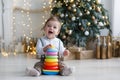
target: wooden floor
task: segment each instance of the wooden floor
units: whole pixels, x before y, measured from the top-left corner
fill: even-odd
[[[7,57],[3,57],[0,53],[0,79],[3,80],[120,80],[120,58],[116,58],[100,60],[95,59],[81,60],[72,60],[64,61],[67,65],[71,67],[73,71],[73,74],[69,76],[50,75],[44,75],[37,77],[33,77],[26,75],[25,71],[26,67],[31,67],[33,66],[35,62],[39,61],[39,60],[32,57],[28,55],[22,54],[18,54],[15,56],[11,55]]]

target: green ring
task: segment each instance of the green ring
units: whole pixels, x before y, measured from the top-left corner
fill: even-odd
[[[59,57],[57,56],[46,56],[46,59],[57,59]]]

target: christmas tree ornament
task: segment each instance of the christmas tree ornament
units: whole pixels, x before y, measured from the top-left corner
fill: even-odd
[[[66,39],[66,36],[64,35],[63,34],[62,39]]]
[[[81,25],[80,21],[79,23],[79,27]]]
[[[105,25],[101,22],[99,22],[98,24],[99,26],[103,26]]]
[[[72,7],[75,8],[76,6],[77,5],[73,4]]]
[[[68,4],[65,5],[68,6]]]
[[[96,0],[95,3],[98,4],[100,3],[99,0]]]
[[[90,13],[90,11],[87,10],[86,13],[88,16]]]
[[[89,35],[89,31],[86,30],[84,33],[87,37]]]
[[[75,9],[74,7],[73,12],[76,12],[76,8]]]
[[[76,3],[77,7],[79,3],[77,1]]]
[[[79,17],[75,18],[78,19],[79,19]]]
[[[90,26],[91,24],[92,23],[88,22],[87,25]]]
[[[98,20],[96,18],[94,21],[94,24],[97,24],[98,22]]]
[[[62,19],[64,16],[64,14],[59,15],[61,16]]]
[[[97,1],[93,0],[93,4],[94,3]]]
[[[96,11],[100,12],[101,10],[101,8],[100,7],[96,7]]]
[[[71,6],[68,6],[68,10],[71,10],[72,9]]]
[[[79,14],[79,16],[82,16],[83,15],[81,11]]]
[[[92,16],[92,20],[95,20],[95,16]]]
[[[71,35],[72,34],[72,30],[69,30],[68,34]]]
[[[70,0],[65,0],[65,3],[68,3],[69,1]]]
[[[68,17],[68,14],[66,14],[65,17]]]
[[[108,19],[108,17],[106,16],[103,17],[106,19]]]
[[[70,0],[70,3],[73,3],[74,1],[75,0]]]
[[[92,7],[89,7],[89,10],[92,10]]]
[[[72,19],[72,21],[75,21],[76,19],[77,18],[73,16]]]
[[[105,19],[105,16],[102,16],[102,19]]]

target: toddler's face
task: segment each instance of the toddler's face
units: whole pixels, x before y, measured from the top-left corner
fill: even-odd
[[[53,21],[51,20],[50,22],[49,20],[45,26],[44,30],[46,35],[49,39],[55,38],[57,34],[58,35],[60,31],[60,23],[57,21]]]

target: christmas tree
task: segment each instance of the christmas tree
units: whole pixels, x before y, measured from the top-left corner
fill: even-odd
[[[51,10],[52,15],[56,15],[57,16],[61,19],[62,23],[62,26],[61,31],[58,37],[63,41],[66,46],[70,43],[71,44],[76,44],[74,45],[85,47],[87,42],[92,39],[94,40],[96,37],[100,35],[100,31],[101,29],[105,29],[105,28],[109,30],[111,33],[110,24],[109,18],[108,16],[108,12],[98,0],[53,0],[53,5],[52,12]]]

